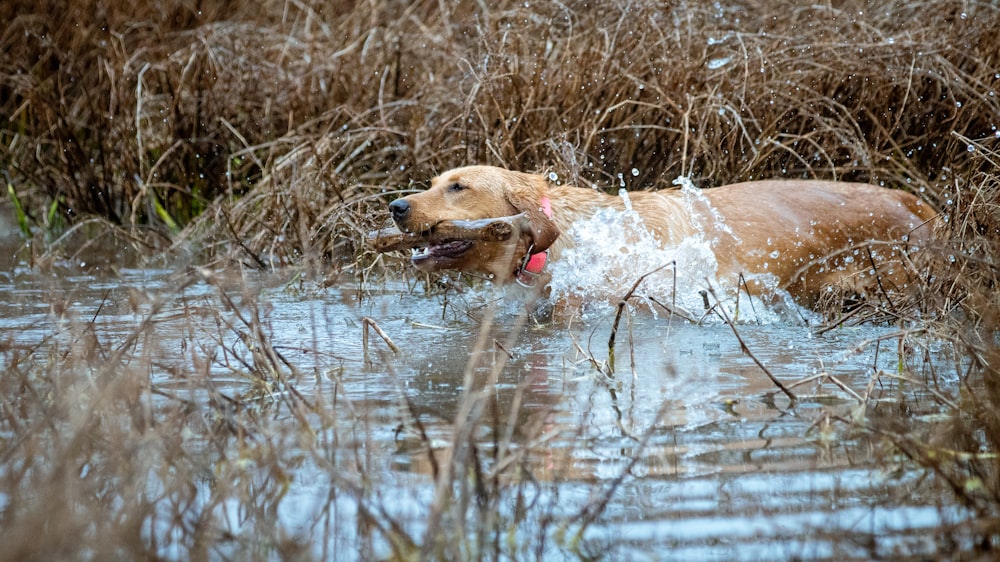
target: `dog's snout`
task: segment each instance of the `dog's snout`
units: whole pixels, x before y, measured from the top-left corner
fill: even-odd
[[[406,219],[409,216],[411,209],[409,202],[404,199],[397,199],[389,204],[389,210],[391,213],[393,219],[396,223],[400,223]]]

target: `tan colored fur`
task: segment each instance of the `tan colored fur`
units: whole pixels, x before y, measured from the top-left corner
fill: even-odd
[[[741,274],[769,273],[778,277],[781,286],[802,302],[813,302],[824,288],[833,286],[860,293],[875,290],[897,290],[905,285],[912,270],[905,265],[900,249],[910,245],[920,245],[932,235],[930,223],[937,215],[930,206],[909,193],[865,184],[803,180],[774,180],[743,183],[701,190],[702,197],[686,198],[677,190],[628,193],[632,206],[647,227],[665,245],[674,245],[701,229],[717,254],[719,279],[732,279]],[[499,283],[509,283],[532,243],[536,252],[547,247],[555,260],[573,241],[559,234],[568,231],[573,223],[603,208],[625,209],[622,199],[590,189],[550,184],[544,177],[482,165],[450,170],[434,179],[429,190],[406,197],[410,214],[397,224],[403,231],[422,232],[443,220],[492,218],[527,213],[533,228],[529,236],[507,242],[477,242],[475,247],[455,260],[422,263],[423,270],[451,269],[487,275]],[[551,200],[551,221],[540,210],[543,196]],[[879,276],[870,275],[873,265]]]

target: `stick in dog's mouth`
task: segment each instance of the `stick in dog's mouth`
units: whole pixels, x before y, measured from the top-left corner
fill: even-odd
[[[395,225],[369,233],[368,240],[377,252],[386,252],[411,249],[417,250],[414,259],[419,255],[453,257],[470,250],[475,241],[506,241],[531,229],[524,214],[511,216],[486,219],[441,221],[425,231],[417,233],[403,232]]]

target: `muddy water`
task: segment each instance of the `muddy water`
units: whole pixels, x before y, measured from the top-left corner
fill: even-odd
[[[96,340],[110,346],[125,340],[156,307],[155,336],[130,345],[150,360],[150,382],[157,390],[206,402],[208,397],[185,377],[197,348],[214,357],[210,368],[217,390],[236,397],[249,391],[237,355],[250,353],[238,343],[235,312],[248,316],[255,307],[271,343],[295,369],[290,382],[312,403],[326,403],[337,423],[316,428],[327,456],[366,460],[346,463],[341,478],[360,462],[377,492],[372,501],[413,536],[421,538],[435,494],[431,457],[413,422],[415,415],[433,446],[436,462],[447,462],[463,390],[495,378],[473,432],[487,468],[496,463],[496,443],[510,439],[507,450],[522,455],[502,477],[524,493],[528,507],[515,508],[511,495],[491,507],[514,522],[509,540],[534,545],[524,558],[595,555],[615,559],[771,559],[916,555],[939,552],[936,529],[961,522],[966,514],[941,492],[926,484],[924,472],[901,459],[879,457],[874,443],[844,422],[863,412],[846,388],[870,397],[868,415],[934,414],[936,407],[915,385],[902,387],[886,376],[871,384],[874,371],[896,372],[900,360],[896,339],[867,344],[896,330],[882,327],[843,328],[821,335],[795,321],[738,325],[738,330],[754,357],[742,352],[730,327],[716,319],[699,326],[639,309],[626,316],[617,337],[615,374],[603,374],[613,313],[599,309],[573,320],[525,321],[515,305],[488,306],[499,295],[489,292],[434,294],[401,283],[364,286],[354,280],[326,289],[288,273],[262,278],[246,274],[225,276],[223,282],[196,281],[181,290],[182,272],[148,269],[85,270],[68,263],[42,272],[12,261],[0,273],[0,339],[28,348],[71,334],[73,325],[88,324]],[[285,453],[305,458],[290,465],[289,486],[275,507],[275,524],[309,538],[314,555],[357,560],[390,553],[385,538],[365,539],[356,520],[360,497],[340,492],[329,467],[299,450],[293,439]],[[559,521],[571,521],[604,498],[608,503],[575,543],[556,533]],[[775,388],[753,357],[788,385],[825,373],[841,382],[840,386],[823,377],[792,387],[799,399],[794,402]],[[365,317],[374,321],[400,350],[396,354],[372,331],[364,348]],[[280,427],[303,422],[276,405],[273,423]],[[160,537],[166,558],[184,557],[183,550],[171,550],[169,537]],[[218,296],[223,284],[236,309],[227,311]],[[232,533],[239,535],[240,520],[231,519]]]

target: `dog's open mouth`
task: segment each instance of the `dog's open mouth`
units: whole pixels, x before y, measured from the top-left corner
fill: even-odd
[[[470,240],[454,240],[411,249],[413,253],[411,257],[411,262],[419,268],[422,265],[453,260],[460,257],[470,250],[474,245],[474,241]]]

